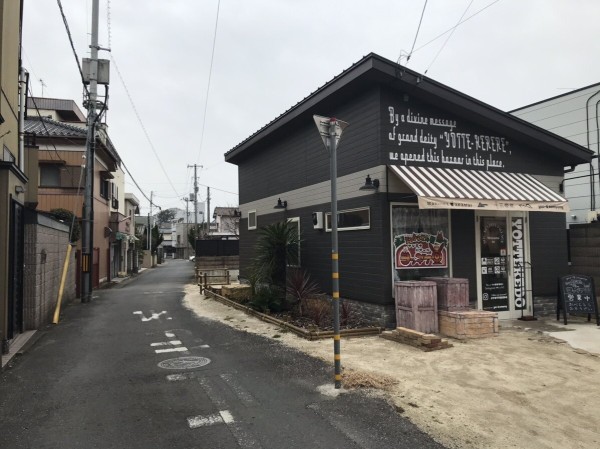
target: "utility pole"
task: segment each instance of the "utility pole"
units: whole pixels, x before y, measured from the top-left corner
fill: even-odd
[[[210,235],[210,227],[211,223],[210,210],[210,187],[207,187],[207,226],[208,226],[207,230],[207,234]]]
[[[88,114],[87,119],[87,140],[85,174],[85,187],[83,211],[82,253],[81,264],[82,269],[81,284],[81,301],[85,303],[90,302],[92,297],[93,249],[93,222],[94,218],[93,207],[93,189],[96,133],[95,128],[97,120],[97,112],[98,56],[98,33],[99,11],[99,0],[93,0],[92,9],[92,25],[89,82],[89,97],[87,101]]]
[[[152,239],[151,232],[151,223],[152,209],[152,205],[153,191],[151,191],[150,194],[150,202],[149,207],[148,222],[147,243],[147,247],[148,251],[151,251],[151,237]]]
[[[197,168],[203,169],[203,165],[192,164],[194,165],[188,165],[188,168],[193,167],[194,169],[194,213],[195,217],[194,222],[194,233],[196,240],[198,237],[198,192],[199,188],[198,187]]]

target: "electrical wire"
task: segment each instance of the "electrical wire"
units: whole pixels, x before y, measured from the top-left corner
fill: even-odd
[[[175,188],[159,156],[153,143],[143,122],[127,86],[124,80],[117,63],[112,52],[109,54],[115,68],[117,74],[125,90],[127,96],[137,119],[150,146],[154,154],[165,177],[173,190],[177,195],[181,195]]]
[[[218,0],[217,11],[212,45],[211,62],[210,60],[209,74],[206,93],[203,118],[201,134],[200,138],[200,142],[198,151],[197,162],[199,162],[203,144],[205,128],[206,120],[206,116],[210,90],[212,74],[216,42],[218,26],[220,6],[220,0]]]
[[[406,57],[406,63],[407,65],[409,61],[413,53],[413,52],[417,39],[420,29],[424,15],[427,4],[427,0],[425,0],[418,26],[412,46],[410,51]],[[398,59],[399,62],[402,56],[402,51],[401,54]]]
[[[85,91],[88,96],[89,92],[86,86],[84,75],[81,66],[79,62],[79,58],[75,49],[75,48],[69,27],[61,2],[61,0],[57,0],[57,2],[69,40],[76,62],[81,78],[82,83]]]
[[[437,59],[440,54],[443,50],[456,29],[459,25],[472,4],[474,0],[471,0],[470,2],[459,19],[457,23],[452,29],[452,30],[440,48],[431,62],[427,68],[424,72],[424,75],[428,73],[428,71]]]
[[[494,1],[476,12],[470,16],[463,20],[453,27],[445,31],[424,44],[410,53],[415,53],[420,50],[442,37],[456,28],[479,14],[501,0],[494,0]]]

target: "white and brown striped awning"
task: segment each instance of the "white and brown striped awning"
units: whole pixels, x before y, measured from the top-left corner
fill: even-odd
[[[391,170],[417,195],[420,209],[452,209],[563,212],[569,211],[567,200],[560,195],[556,193],[529,174],[426,167],[408,166],[390,166]]]

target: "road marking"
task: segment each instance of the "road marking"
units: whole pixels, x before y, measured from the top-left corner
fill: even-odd
[[[188,417],[187,420],[188,424],[191,429],[218,424],[230,424],[234,422],[233,416],[231,414],[228,410],[224,410],[218,412],[218,413],[206,416],[200,416]]]
[[[165,336],[168,338],[174,338],[176,335],[174,333],[170,332],[165,332]]]
[[[219,376],[223,380],[242,402],[244,402],[246,406],[251,406],[256,404],[255,398],[238,383],[235,379],[232,374],[226,373]]]
[[[164,349],[159,349],[155,350],[155,353],[160,354],[160,353],[179,352],[188,352],[188,350],[186,347],[182,346],[180,347],[176,347]]]
[[[167,346],[180,345],[183,343],[179,340],[171,340],[167,342],[162,342],[152,343],[149,345],[153,347],[158,346]]]
[[[154,313],[152,310],[150,311],[151,315],[150,317],[146,317],[143,313],[142,311],[134,311],[133,314],[136,315],[141,315],[141,321],[144,322],[150,321],[155,319],[158,320],[162,314],[166,315],[168,311],[162,311],[159,313]],[[167,319],[172,319],[169,317],[167,317]]]

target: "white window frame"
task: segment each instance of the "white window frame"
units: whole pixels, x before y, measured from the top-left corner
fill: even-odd
[[[256,230],[257,228],[257,217],[256,210],[251,210],[249,211],[248,212],[248,230]],[[251,216],[254,216],[254,226],[251,226]]]
[[[338,227],[338,232],[347,231],[359,230],[363,230],[370,229],[370,206],[355,208],[351,209],[347,209],[338,211],[338,215],[345,213],[357,211],[367,210],[368,214],[368,225],[359,226],[351,227]],[[325,215],[325,228],[326,232],[331,232],[331,212],[327,212]]]

